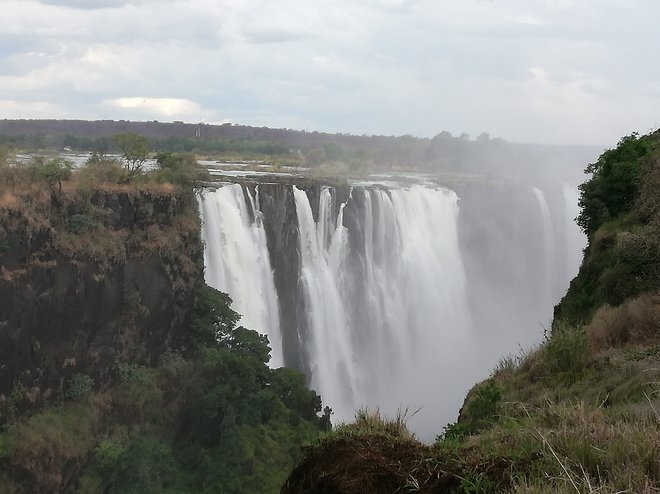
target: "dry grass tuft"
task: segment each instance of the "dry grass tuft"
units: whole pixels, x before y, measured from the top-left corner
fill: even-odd
[[[5,192],[0,193],[0,209],[11,210],[17,208],[20,202],[16,194],[8,191],[3,191]]]
[[[596,352],[604,349],[621,346],[628,343],[641,344],[656,340],[660,335],[660,294],[646,294],[629,300],[620,306],[614,307],[607,305],[601,307],[595,314],[590,324],[585,327],[590,350]]]
[[[399,410],[393,419],[388,419],[382,416],[379,409],[370,410],[367,408],[360,408],[355,415],[355,421],[351,424],[345,426],[361,433],[370,434],[379,434],[409,440],[414,439],[414,434],[410,432],[407,426],[407,421],[419,411],[411,411],[407,408],[403,410]]]

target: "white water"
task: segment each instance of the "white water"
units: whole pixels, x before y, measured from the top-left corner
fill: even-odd
[[[557,283],[555,282],[556,262],[556,243],[551,214],[543,191],[536,187],[531,186],[532,190],[537,200],[541,212],[541,216],[543,224],[544,240],[543,244],[545,250],[544,261],[545,277],[544,281],[548,291],[550,301],[556,300],[561,294],[557,292]],[[566,289],[563,285],[560,289]]]
[[[233,301],[232,308],[242,315],[240,323],[246,327],[268,335],[272,349],[271,366],[278,367],[283,365],[282,356],[281,339],[277,299],[263,225],[253,197],[249,195],[247,203],[241,185],[226,185],[213,191],[207,190],[200,195],[200,210],[203,224],[202,237],[206,247],[204,251],[205,269],[205,277],[207,284],[230,295]],[[248,207],[254,212],[255,221],[251,222]]]
[[[318,222],[314,223],[308,198],[304,191],[294,189],[301,238],[302,272],[311,338],[309,345],[312,385],[335,410],[335,420],[350,420],[359,406],[377,407],[391,415],[405,406],[423,407],[412,423],[417,429],[437,430],[438,416],[446,416],[440,394],[450,403],[456,403],[456,397],[449,398],[449,389],[459,389],[462,396],[473,379],[466,373],[461,376],[451,374],[450,369],[464,366],[469,356],[470,327],[466,296],[466,282],[457,237],[457,197],[452,191],[415,186],[409,190],[395,189],[390,191],[361,189],[352,193],[365,194],[364,216],[360,218],[363,236],[359,259],[349,250],[348,233],[343,224],[343,205],[336,219],[329,215],[331,199],[327,189],[322,190]]]
[[[469,387],[486,376],[502,354],[514,351],[518,342],[538,342],[539,326],[560,294],[554,294],[554,279],[564,290],[580,259],[570,258],[566,280],[554,261],[566,259],[563,248],[575,258],[575,239],[583,239],[569,215],[575,214],[575,191],[563,188],[563,216],[555,219],[541,189],[532,188],[534,199],[524,211],[484,209],[464,218],[462,248],[472,253],[469,283],[466,277],[457,228],[459,201],[454,191],[419,184],[408,189],[355,187],[347,204],[336,204],[331,188],[321,188],[319,204],[310,204],[309,195],[290,185],[294,204],[285,201],[276,207],[296,208],[287,212],[299,236],[299,245],[286,244],[287,249],[300,249],[299,273],[283,285],[298,291],[299,327],[282,328],[298,342],[311,385],[334,411],[333,423],[350,419],[360,406],[377,407],[390,417],[400,408],[423,409],[408,424],[424,439],[432,439],[447,422],[453,421]],[[233,296],[235,309],[244,315],[242,324],[268,334],[273,350],[273,366],[284,362],[276,292],[260,210],[254,196],[237,185],[227,185],[200,195],[207,282]],[[534,243],[520,236],[537,230]],[[521,306],[522,295],[532,293],[527,305]],[[502,242],[502,232],[519,232]],[[520,256],[506,255],[510,244]],[[475,305],[483,310],[471,320]],[[522,229],[510,229],[524,220]],[[529,256],[530,245],[538,246]],[[316,222],[311,211],[318,211]]]

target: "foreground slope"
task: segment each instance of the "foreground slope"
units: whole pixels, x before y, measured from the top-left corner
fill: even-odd
[[[457,422],[446,427],[433,446],[422,444],[407,433],[404,416],[388,421],[375,412],[359,411],[355,423],[342,425],[310,447],[281,490],[283,494],[315,492],[333,494],[407,492],[443,493],[448,492],[621,492],[652,493],[660,490],[660,132],[644,136],[628,136],[586,169],[592,177],[581,186],[581,212],[578,222],[590,238],[581,270],[555,311],[555,322],[544,342],[533,352],[503,359],[490,378],[474,387],[467,396]]]

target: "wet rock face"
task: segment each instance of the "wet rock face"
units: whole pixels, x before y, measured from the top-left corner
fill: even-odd
[[[302,298],[299,275],[301,262],[299,247],[300,243],[296,210],[292,187],[281,184],[259,184],[259,207],[262,212],[271,265],[274,272],[274,278],[277,291],[283,342],[285,365],[304,371],[308,368],[308,363],[304,361],[304,353],[302,349],[303,334],[306,330],[306,318],[299,302]]]
[[[0,251],[0,393],[7,398],[18,385],[28,392],[21,406],[28,408],[66,391],[68,379],[75,373],[89,374],[100,388],[111,382],[116,372],[117,362],[129,358],[144,362],[153,361],[166,349],[178,330],[183,327],[192,305],[194,286],[202,281],[203,257],[199,231],[178,234],[173,223],[177,216],[198,214],[173,194],[156,196],[144,193],[96,193],[90,199],[90,203],[105,211],[104,224],[126,243],[121,246],[124,255],[97,262],[61,249],[56,240],[62,226],[44,219],[36,228],[25,219],[0,226],[5,233],[5,248]],[[136,240],[136,231],[153,228],[165,235],[157,251],[149,243]],[[77,214],[75,204],[64,215]]]

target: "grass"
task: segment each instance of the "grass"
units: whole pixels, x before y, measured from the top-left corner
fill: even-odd
[[[125,183],[123,168],[113,162],[81,169],[62,182],[62,188],[50,186],[27,166],[0,166],[0,237],[3,243],[0,255],[17,249],[20,244],[29,245],[22,238],[39,238],[43,241],[37,245],[30,240],[30,253],[19,255],[27,260],[19,266],[4,262],[0,276],[6,281],[20,279],[32,268],[44,267],[42,260],[52,258],[56,254],[75,261],[95,262],[104,267],[127,260],[127,256],[152,251],[159,253],[180,251],[180,244],[196,232],[198,227],[192,219],[197,215],[189,214],[194,206],[189,190],[169,183],[159,183],[148,174],[137,178],[131,183]],[[121,216],[121,208],[135,209],[138,220],[135,225],[125,223],[126,218],[134,214]],[[183,267],[184,271],[190,271],[196,267],[191,265]]]
[[[409,431],[407,425],[408,420],[414,416],[420,410],[413,410],[407,409],[399,410],[393,418],[387,418],[383,416],[378,408],[371,410],[367,408],[361,408],[355,413],[354,422],[338,424],[330,435],[324,437],[324,441],[335,437],[351,437],[367,435],[372,435],[408,440],[414,439],[414,434]]]
[[[359,410],[353,423],[341,425],[310,447],[305,458],[291,475],[282,492],[288,494],[307,492],[376,493],[382,492],[457,493],[660,493],[660,360],[658,351],[660,334],[650,337],[647,331],[641,341],[596,349],[587,343],[588,336],[584,328],[557,323],[549,338],[536,349],[502,359],[490,378],[471,390],[462,409],[458,423],[448,427],[433,446],[421,444],[405,429],[405,414],[391,419],[383,418],[378,411]],[[337,490],[322,490],[333,485]]]
[[[645,343],[654,339],[660,323],[660,293],[655,294],[645,294],[628,300],[623,304],[617,307],[613,307],[609,305],[604,305],[597,310],[591,322],[585,328],[589,344],[593,351],[622,346],[627,343]]]
[[[524,457],[534,451],[533,461],[508,479],[506,490],[498,489],[483,492],[660,492],[660,407],[660,368],[654,344],[648,345],[652,335],[646,330],[641,340],[607,347],[585,346],[588,334],[578,327],[561,326],[555,329],[549,339],[531,354],[504,361],[490,379],[500,387],[504,402],[499,418],[491,428],[469,438],[461,448],[472,446],[472,455],[488,452],[496,456],[516,454]],[[655,338],[660,337],[656,326]]]
[[[91,399],[84,399],[79,401],[71,401],[14,424],[3,433],[6,453],[6,460],[14,477],[33,478],[33,485],[38,486],[42,492],[55,492],[62,484],[62,474],[67,468],[85,461],[86,452],[94,446],[96,430],[100,427],[101,412],[97,403]],[[12,483],[6,481],[7,492],[11,492]]]

